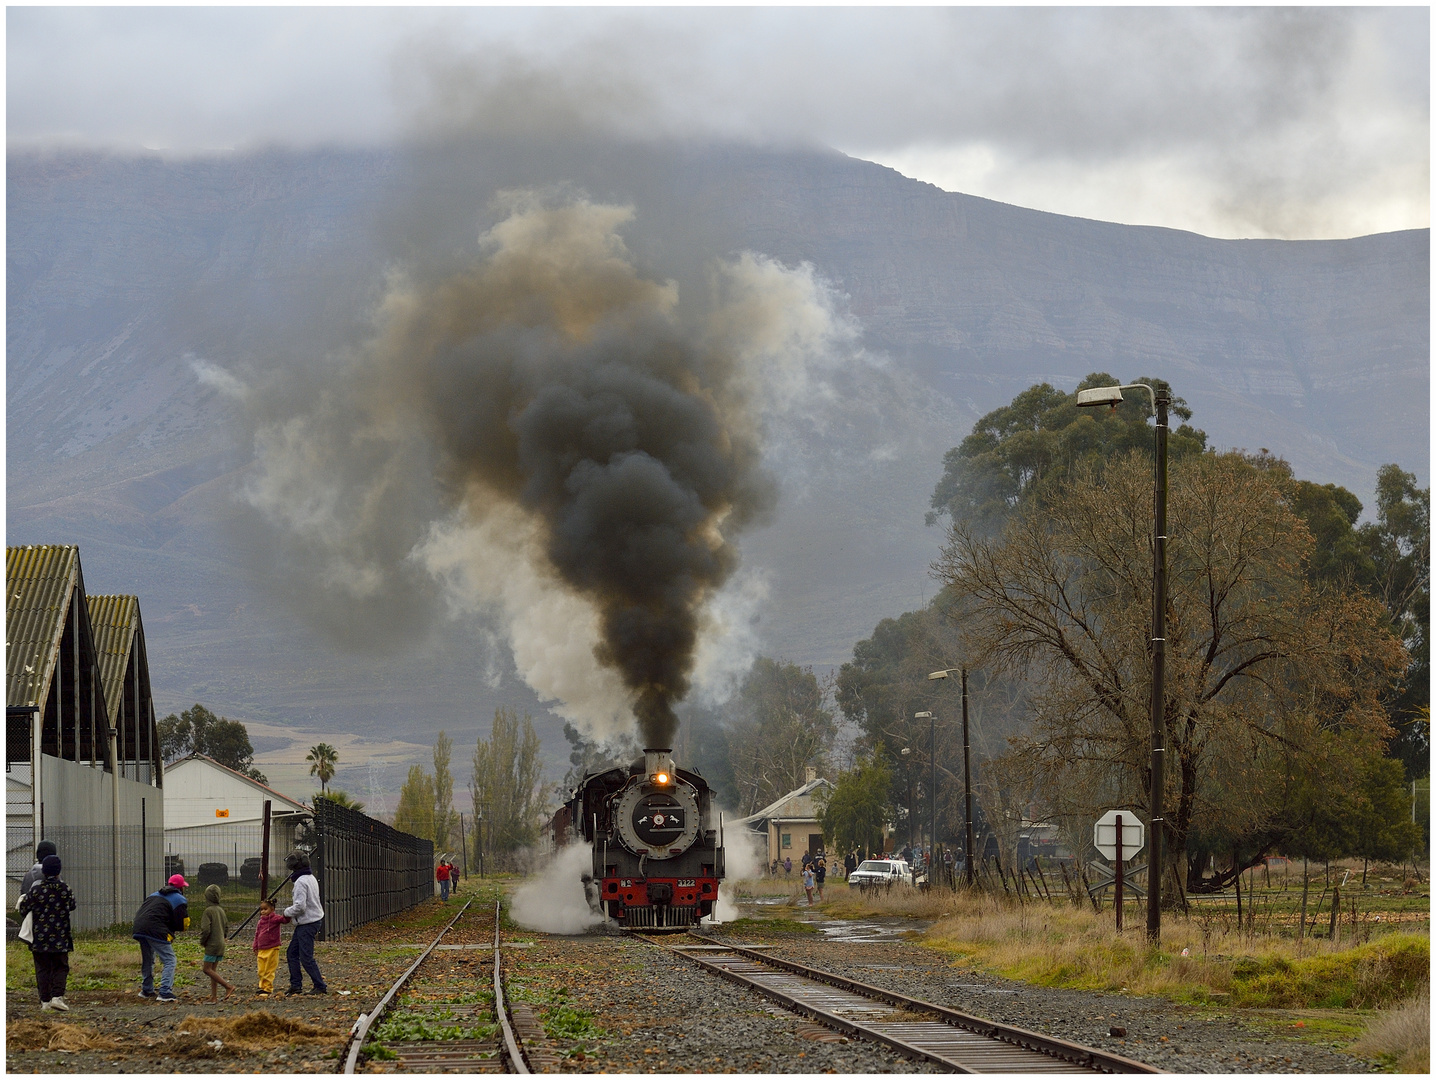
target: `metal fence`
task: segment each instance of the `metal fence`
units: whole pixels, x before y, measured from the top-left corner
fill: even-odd
[[[262,822],[258,821],[240,821],[192,828],[166,830],[164,838],[164,874],[161,883],[173,873],[181,873],[192,888],[191,896],[201,896],[208,885],[221,887],[225,905],[234,909],[254,906],[258,903],[263,846]],[[309,823],[308,815],[276,815],[272,820],[267,877],[271,894],[287,872],[283,861],[306,834]]]
[[[323,937],[330,940],[339,938],[366,923],[410,908],[434,897],[434,850],[432,842],[399,831],[360,812],[320,798],[315,800],[312,865],[319,883],[325,913]]]
[[[58,826],[47,828],[45,838],[55,843],[62,865],[61,879],[70,885],[78,904],[70,920],[75,930],[99,929],[130,921],[143,897],[164,883],[163,836],[160,828],[93,826]],[[21,879],[33,867],[35,840],[28,820],[18,825],[7,822],[7,910],[13,912]],[[115,845],[118,840],[119,858],[116,872]]]

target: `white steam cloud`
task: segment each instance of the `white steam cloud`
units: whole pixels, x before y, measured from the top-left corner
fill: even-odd
[[[368,341],[283,371],[243,395],[254,423],[255,462],[243,495],[272,531],[276,584],[300,610],[343,635],[424,629],[439,615],[482,618],[501,627],[521,678],[560,714],[600,741],[638,732],[643,745],[672,745],[675,705],[693,690],[718,699],[758,649],[753,616],[767,594],[762,575],[738,573],[737,537],[772,513],[777,491],[769,465],[841,410],[832,382],[861,355],[854,325],[837,314],[838,300],[806,265],[792,269],[750,252],[712,265],[705,296],[679,298],[677,284],[640,274],[619,235],[631,209],[518,191],[505,196],[510,213],[482,237],[482,256],[455,270],[392,273]],[[223,372],[199,374],[217,386]]]
[[[537,875],[528,879],[514,891],[509,917],[516,923],[528,929],[554,934],[575,935],[603,922],[602,916],[593,912],[587,902],[581,877],[592,870],[592,849],[583,845],[571,845],[560,850]]]

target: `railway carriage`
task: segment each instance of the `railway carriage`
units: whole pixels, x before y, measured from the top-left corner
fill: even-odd
[[[668,749],[649,749],[629,767],[618,767],[587,775],[551,822],[556,847],[581,840],[593,846],[592,880],[585,882],[592,906],[625,927],[653,930],[684,930],[712,912],[725,871],[721,818],[711,788],[699,773],[677,768]]]

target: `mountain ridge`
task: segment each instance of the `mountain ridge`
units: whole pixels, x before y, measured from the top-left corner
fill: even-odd
[[[289,151],[197,161],[11,154],[8,166],[8,542],[80,542],[88,579],[101,590],[140,593],[163,710],[203,700],[231,714],[384,731],[407,708],[406,738],[476,718],[502,704],[544,712],[501,654],[458,627],[426,663],[405,655],[340,655],[262,590],[263,552],[245,554],[244,513],[233,492],[251,453],[231,401],[195,374],[198,361],[241,372],[261,361],[291,364],[360,332],[389,268],[413,256],[463,260],[495,217],[494,192],[561,178],[595,198],[636,207],[625,236],[641,268],[699,290],[710,261],[750,249],[790,265],[809,261],[840,296],[873,355],[887,357],[881,401],[799,452],[776,523],[742,540],[743,562],[767,578],[771,596],[756,630],[766,651],[822,668],[841,662],[881,618],[914,607],[933,590],[925,574],[942,535],[921,523],[943,456],[981,416],[1039,380],[1070,390],[1089,371],[1167,377],[1216,446],[1266,447],[1289,458],[1301,477],[1344,484],[1369,504],[1377,466],[1392,460],[1429,482],[1429,229],[1336,240],[1223,240],[1167,228],[1088,221],[955,193],[832,152],[686,147],[469,147],[421,151]],[[542,731],[551,756],[565,745],[547,718]]]

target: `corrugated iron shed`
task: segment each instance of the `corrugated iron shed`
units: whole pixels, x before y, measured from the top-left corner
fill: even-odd
[[[125,679],[139,625],[139,597],[123,595],[87,596],[90,619],[95,639],[98,666],[111,726],[117,726],[124,698]]]
[[[7,548],[7,596],[6,623],[7,706],[40,706],[47,700],[73,593],[81,583],[78,546],[41,545]]]

